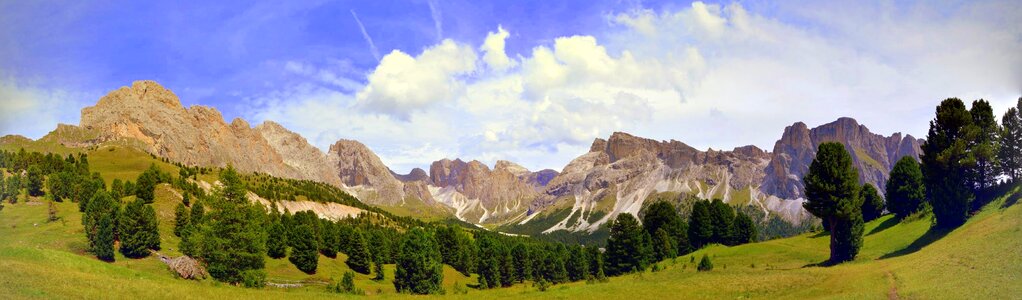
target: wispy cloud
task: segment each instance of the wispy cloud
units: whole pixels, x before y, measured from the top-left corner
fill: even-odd
[[[442,15],[439,5],[436,0],[429,0],[427,1],[434,24],[436,32],[436,40],[438,43],[443,40]]]
[[[351,14],[359,27],[364,39],[368,45],[372,54],[377,61],[380,61],[381,57],[379,51],[376,46],[372,39],[368,33],[365,27],[358,17],[354,9],[350,10]]]

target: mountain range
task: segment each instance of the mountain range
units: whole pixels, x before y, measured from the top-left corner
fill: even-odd
[[[595,138],[589,151],[571,161],[561,170],[529,170],[510,161],[500,160],[492,167],[475,160],[443,159],[432,162],[428,171],[417,168],[404,175],[391,170],[366,145],[354,140],[338,140],[325,152],[311,145],[304,137],[270,120],[254,126],[239,118],[227,123],[216,109],[197,105],[185,108],[173,92],[152,81],[136,81],[130,86],[117,89],[102,97],[94,106],[83,108],[79,126],[61,124],[47,137],[69,147],[85,147],[105,143],[127,144],[166,159],[194,166],[233,166],[242,172],[259,172],[280,177],[318,181],[340,187],[366,203],[415,215],[429,213],[453,216],[463,221],[479,225],[507,226],[527,225],[543,218],[542,232],[565,230],[572,232],[593,231],[620,213],[638,214],[648,200],[660,196],[720,199],[733,205],[750,207],[796,224],[810,217],[801,206],[804,196],[801,182],[820,142],[840,142],[851,153],[861,181],[882,189],[893,164],[903,156],[919,157],[922,140],[898,133],[888,136],[871,133],[867,127],[850,118],[844,118],[812,128],[800,122],[787,127],[770,152],[751,145],[727,150],[699,150],[679,141],[657,141],[616,131],[606,139]],[[24,138],[9,136],[0,139],[0,143]]]

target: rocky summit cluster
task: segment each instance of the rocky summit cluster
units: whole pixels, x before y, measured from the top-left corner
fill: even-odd
[[[893,164],[903,156],[919,157],[921,140],[898,133],[888,136],[874,134],[851,118],[845,118],[811,129],[801,121],[787,127],[770,153],[751,145],[738,147],[729,151],[713,150],[701,151],[678,141],[656,141],[616,131],[607,140],[596,138],[589,151],[571,161],[560,172],[553,170],[531,171],[510,161],[498,161],[492,168],[477,160],[443,159],[432,162],[428,171],[416,168],[406,175],[393,172],[365,144],[352,140],[338,140],[325,152],[311,145],[306,139],[276,123],[268,121],[253,127],[240,118],[227,123],[216,109],[203,106],[184,107],[174,93],[152,81],[137,81],[130,86],[117,89],[100,99],[96,105],[82,109],[80,126],[60,125],[52,136],[69,136],[68,131],[80,137],[61,140],[66,146],[77,147],[113,142],[134,146],[157,156],[188,165],[221,167],[229,164],[244,172],[259,172],[281,177],[319,181],[343,188],[364,202],[384,207],[410,206],[435,208],[467,222],[478,224],[525,224],[551,207],[569,210],[580,217],[562,220],[546,230],[593,230],[621,213],[638,213],[648,197],[660,193],[674,193],[709,199],[720,199],[735,205],[748,205],[797,223],[808,216],[800,205],[804,194],[801,179],[815,155],[817,145],[824,142],[841,142],[851,154],[862,181],[882,189]],[[13,136],[2,140],[22,139]]]

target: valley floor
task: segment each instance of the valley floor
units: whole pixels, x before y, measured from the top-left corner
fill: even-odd
[[[887,216],[867,224],[864,246],[856,261],[832,267],[812,266],[828,258],[828,236],[817,233],[733,247],[713,246],[674,260],[660,263],[664,270],[611,278],[609,282],[589,284],[583,282],[552,286],[543,293],[529,284],[494,290],[468,289],[467,294],[453,294],[455,285],[475,284],[475,279],[463,276],[446,267],[444,285],[448,292],[447,298],[485,299],[494,298],[616,299],[731,299],[742,298],[797,299],[820,298],[863,299],[1008,299],[1022,296],[1022,205],[1017,204],[1022,193],[1017,187],[1013,192],[992,202],[960,228],[950,232],[931,231],[928,217],[902,222]],[[178,279],[155,257],[134,260],[118,255],[114,263],[101,262],[85,252],[86,244],[76,203],[58,203],[60,221],[47,223],[47,205],[41,201],[6,205],[0,213],[0,299],[59,298],[211,299],[272,298],[335,298],[340,295],[327,293],[323,282],[337,279],[347,268],[342,254],[336,259],[321,257],[319,274],[309,276],[299,271],[285,259],[266,261],[270,280],[282,282],[303,281],[311,284],[301,288],[287,289],[278,288],[248,289],[220,284],[211,280],[195,281]],[[387,267],[387,281],[376,282],[360,274],[356,279],[356,286],[377,298],[409,297],[395,293],[392,285],[393,265]],[[170,197],[165,194],[157,199],[165,254],[176,255],[176,240],[170,232],[173,204],[161,205],[161,198]],[[712,258],[715,269],[709,272],[697,272],[694,265],[704,253]]]

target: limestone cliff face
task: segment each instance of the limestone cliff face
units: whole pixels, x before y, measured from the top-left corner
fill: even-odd
[[[394,176],[390,169],[385,166],[379,157],[363,144],[357,141],[342,139],[331,145],[327,155],[330,163],[336,167],[337,175],[343,184],[350,187],[362,187],[367,188],[354,190],[360,200],[367,203],[381,205],[398,205],[403,203],[405,195],[405,185]]]
[[[534,173],[521,166],[508,161],[498,161],[492,170],[484,164],[478,161],[465,162],[459,159],[452,160],[444,159],[431,163],[429,180],[430,184],[438,188],[450,190],[464,196],[465,201],[478,201],[478,205],[474,204],[464,208],[455,203],[444,203],[458,210],[456,215],[471,222],[495,222],[519,215],[524,213],[529,203],[537,194],[537,187],[541,185],[544,178],[550,176],[548,171],[541,174]],[[464,213],[462,209],[473,209],[476,213]]]
[[[329,183],[338,183],[330,167],[324,163],[324,156],[299,136],[275,124],[265,124],[255,129],[242,119],[235,119],[228,125],[217,110],[202,106],[184,108],[174,93],[152,81],[136,81],[129,87],[122,87],[102,97],[96,105],[82,109],[80,126],[86,130],[96,132],[100,141],[123,140],[135,144],[150,153],[189,165],[216,166],[232,165],[239,170],[246,172],[261,172],[280,177],[314,180]]]
[[[909,135],[903,136],[899,132],[887,137],[872,133],[867,128],[851,118],[841,118],[833,122],[810,129],[803,123],[799,122],[786,128],[780,140],[776,141],[770,164],[765,170],[766,174],[761,189],[764,193],[787,199],[804,198],[804,188],[801,179],[808,171],[809,166],[816,154],[817,147],[824,142],[840,142],[851,155],[858,170],[860,182],[873,184],[883,192],[890,170],[899,158],[909,156],[917,159],[921,153],[920,146],[922,141]]]

